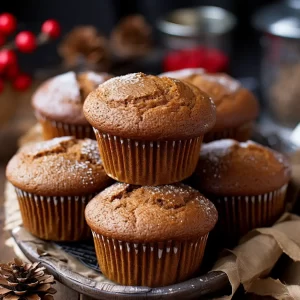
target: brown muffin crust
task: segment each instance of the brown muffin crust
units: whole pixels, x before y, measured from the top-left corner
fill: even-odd
[[[151,75],[146,75],[142,73],[135,73],[113,78],[100,85],[96,90],[89,94],[84,104],[84,114],[91,125],[102,132],[126,138],[148,140],[182,139],[196,137],[202,135],[208,131],[214,126],[215,120],[215,106],[209,97],[203,92],[192,85],[184,83],[178,80],[167,78],[161,78]]]
[[[52,78],[43,83],[37,90],[33,96],[32,100],[32,104],[37,114],[38,114],[51,120],[58,121],[70,124],[85,125],[89,125],[85,118],[82,109],[83,103],[87,95],[99,85],[108,79],[113,77],[112,75],[105,73],[95,73],[90,71],[88,72],[84,72],[77,75],[75,72],[68,72]]]
[[[251,141],[240,143],[229,139],[225,139],[202,145],[200,157],[195,173],[193,176],[195,187],[205,194],[210,194],[226,196],[237,196],[258,195],[274,191],[280,188],[289,182],[291,170],[287,159],[281,154]]]
[[[212,203],[197,191],[188,186],[181,184],[160,186],[156,187],[150,186],[135,186],[122,183],[116,183],[99,194],[88,204],[85,212],[86,220],[91,229],[99,234],[124,241],[147,242],[156,242],[168,240],[185,240],[198,238],[210,232],[214,226],[217,220],[217,211]]]
[[[213,100],[216,106],[216,123],[213,131],[217,131],[226,128],[236,127],[248,122],[255,120],[259,113],[259,105],[255,96],[248,90],[242,87],[238,81],[224,73],[218,73],[214,74],[206,73],[204,69],[186,69],[178,71],[170,72],[161,74],[160,76],[166,76],[179,79],[194,85],[208,94]]]
[[[72,137],[63,137],[28,145],[23,147],[19,151],[10,161],[7,166],[6,173],[7,179],[16,187],[26,192],[44,196],[79,196],[92,193],[97,192],[111,184],[112,180],[106,174],[102,165],[96,142],[90,139],[78,140]]]

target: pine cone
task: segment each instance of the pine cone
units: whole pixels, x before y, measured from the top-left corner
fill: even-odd
[[[107,44],[108,44],[107,39],[103,35],[98,32],[96,28],[92,26],[77,26],[67,34],[59,48],[59,52],[63,59],[66,66],[72,68],[76,67],[77,64],[83,59],[87,65],[94,65],[100,71],[107,71],[110,66],[110,57]]]
[[[142,15],[129,15],[121,20],[117,25],[113,31],[111,35],[110,45],[112,50],[117,56],[129,59],[146,55],[151,49],[152,45],[152,29],[145,19]]]
[[[15,257],[14,262],[10,262],[7,264],[0,264],[0,299],[7,300],[52,300],[54,296],[50,295],[53,294],[57,291],[50,286],[55,283],[54,278],[52,275],[45,274],[45,268],[39,266],[40,262],[30,263],[26,263],[19,259]]]

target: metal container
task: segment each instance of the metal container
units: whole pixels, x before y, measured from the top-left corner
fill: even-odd
[[[288,0],[264,8],[254,15],[253,22],[255,27],[264,33],[261,42],[263,50],[261,69],[261,78],[262,92],[266,106],[274,119],[282,125],[292,128],[296,126],[300,121],[300,0]]]
[[[201,6],[201,7],[181,9],[176,10],[170,13],[158,21],[157,26],[162,34],[162,41],[165,46],[170,49],[177,49],[190,48],[201,45],[210,48],[216,48],[228,53],[230,50],[230,33],[236,25],[236,17],[231,13],[223,8],[212,6]]]

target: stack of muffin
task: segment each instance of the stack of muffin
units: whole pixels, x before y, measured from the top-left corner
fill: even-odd
[[[289,165],[282,155],[252,142],[241,143],[250,137],[252,124],[258,113],[258,105],[254,96],[226,74],[207,74],[202,70],[186,70],[158,77],[137,73],[109,79],[109,75],[67,73],[50,80],[39,89],[32,100],[38,118],[42,125],[45,139],[55,139],[23,147],[10,161],[7,168],[7,178],[15,186],[25,228],[33,234],[44,239],[58,241],[75,241],[89,238],[89,227],[93,235],[97,257],[102,272],[111,280],[126,285],[164,286],[188,279],[199,271],[208,237],[215,225],[219,214],[219,221],[214,232],[217,237],[223,237],[227,244],[237,241],[239,237],[255,227],[271,225],[284,210],[284,198],[290,174]],[[95,133],[97,141],[77,138],[90,137],[91,126]],[[214,141],[201,147],[202,141],[216,140],[224,137],[232,139]],[[186,179],[193,188],[180,182]],[[113,178],[119,182],[112,185]]]

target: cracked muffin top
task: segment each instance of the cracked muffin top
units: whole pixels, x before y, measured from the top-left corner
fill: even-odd
[[[216,106],[216,113],[217,115],[214,130],[218,130],[226,128],[236,127],[248,122],[255,120],[259,113],[259,105],[257,100],[253,93],[252,93],[241,85],[238,81],[224,73],[219,73],[211,74],[200,68],[193,69],[185,69],[172,72],[163,73],[159,76],[166,76],[178,79],[194,85],[208,94],[213,100]]]
[[[113,78],[100,85],[97,89],[91,92],[84,103],[84,113],[86,118],[90,124],[101,132],[106,133],[125,138],[148,140],[188,139],[202,135],[210,130],[214,126],[215,120],[215,107],[212,101],[206,94],[191,84],[182,82],[178,80],[165,77],[163,78],[151,75],[146,75],[142,73],[135,73]]]
[[[90,92],[98,87],[98,85],[102,83],[108,79],[113,77],[112,75],[105,73],[97,73],[89,71],[77,74],[74,72],[68,72],[54,77],[44,82],[37,90],[33,96],[32,100],[32,104],[37,114],[55,121],[60,121],[65,123],[83,125],[89,125],[85,118],[82,109],[84,100]]]
[[[93,231],[99,234],[112,238],[125,241],[140,242],[156,242],[168,240],[177,240],[198,239],[212,230],[217,220],[217,212],[215,206],[207,199],[197,191],[186,185],[181,184],[167,185],[155,187],[151,186],[144,186],[140,187],[122,183],[116,183],[103,191],[90,201],[85,211],[86,221]]]
[[[291,167],[286,157],[282,154],[251,141],[240,143],[234,140],[228,139],[224,139],[202,145],[200,156],[196,170],[192,178],[194,187],[198,189],[206,195],[212,194],[226,196],[238,196],[259,195],[271,192],[280,188],[289,182],[291,174]]]
[[[10,161],[7,166],[6,173],[7,179],[16,187],[26,192],[44,196],[79,196],[98,192],[106,187],[113,182],[105,173],[99,153],[96,141],[88,139],[78,140],[72,137],[62,137],[53,139],[48,141],[36,143],[24,146]]]

